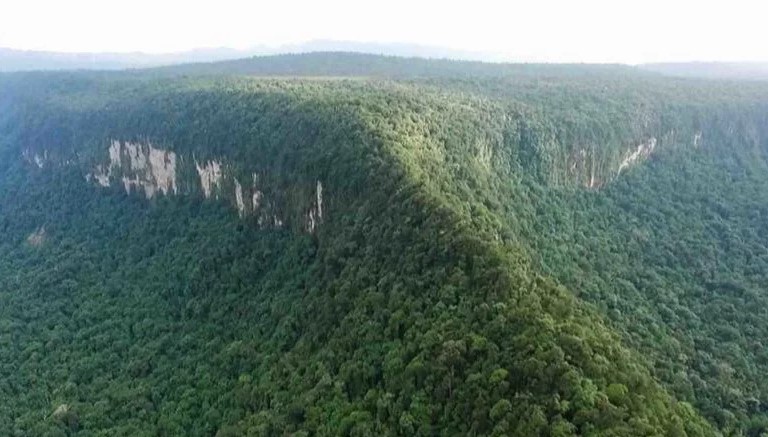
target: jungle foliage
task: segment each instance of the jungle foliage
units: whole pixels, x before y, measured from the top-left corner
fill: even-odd
[[[484,64],[416,61],[393,58],[318,55],[258,60],[257,68],[274,75],[362,77],[285,79],[235,77],[259,70],[247,61],[132,73],[32,73],[0,76],[0,430],[16,436],[464,435],[565,436],[759,436],[768,430],[768,358],[762,345],[767,337],[768,194],[768,87],[763,85],[666,79],[617,67],[559,66],[488,66]],[[106,157],[112,138],[150,140],[183,156],[226,159],[234,172],[256,173],[287,223],[283,229],[260,229],[253,219],[239,219],[225,198],[205,201],[192,188],[181,195],[149,199],[87,184],[83,174]],[[315,234],[301,231],[299,204],[318,180],[323,181],[327,215]],[[648,160],[620,170],[622,159],[653,137],[656,145]],[[22,158],[32,152],[47,156],[42,169]],[[196,175],[182,175],[193,188]]]

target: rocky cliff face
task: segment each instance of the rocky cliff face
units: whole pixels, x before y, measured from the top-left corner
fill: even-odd
[[[149,200],[159,193],[165,195],[178,193],[177,176],[177,155],[173,152],[156,148],[150,143],[143,144],[113,140],[108,150],[109,156],[109,163],[97,165],[93,172],[86,176],[87,180],[94,179],[103,187],[110,187],[114,179],[119,178],[127,193],[134,191],[142,192]]]
[[[651,158],[663,148],[693,147],[695,149],[701,147],[704,134],[697,130],[689,140],[679,138],[673,131],[659,137],[650,136],[633,146],[627,147],[617,154],[606,153],[607,148],[603,147],[580,148],[570,154],[567,159],[565,180],[587,189],[597,189],[609,183],[634,167],[642,164]],[[561,173],[561,169],[553,168],[550,173],[554,174]]]
[[[139,142],[112,140],[105,153],[104,162],[97,164],[85,174],[85,180],[101,188],[121,186],[127,194],[137,193],[149,200],[159,195],[200,195],[206,199],[228,202],[243,219],[254,218],[258,226],[279,228],[289,225],[310,233],[315,233],[323,220],[323,184],[316,180],[313,193],[304,206],[305,212],[302,217],[292,217],[281,211],[279,195],[272,199],[266,198],[263,188],[259,186],[259,176],[254,173],[246,184],[237,178],[234,166],[222,159],[200,160],[178,155],[173,151],[158,147],[149,141]],[[29,163],[43,170],[48,154],[26,153],[25,157]],[[197,177],[194,181],[182,180],[182,174],[190,174],[183,169],[193,165]]]
[[[243,220],[254,220],[260,228],[276,228],[289,227],[309,233],[316,233],[324,219],[323,184],[320,180],[315,181],[311,195],[307,195],[299,215],[286,213],[280,194],[261,186],[259,174],[253,172],[243,181],[241,169],[223,159],[203,159],[181,155],[171,150],[160,147],[150,141],[128,141],[113,139],[105,148],[102,161],[85,170],[85,180],[99,188],[121,187],[126,194],[138,194],[149,200],[161,195],[198,195],[208,200],[227,202]],[[654,136],[632,148],[628,148],[619,162],[609,163],[602,162],[594,150],[582,149],[568,159],[567,177],[586,189],[596,189],[616,178],[634,166],[642,164],[654,154],[659,143]],[[75,159],[66,159],[56,163],[46,150],[34,152],[26,148],[22,155],[27,164],[40,170],[59,165],[78,165]],[[702,132],[697,132],[692,140],[695,148],[702,142]],[[194,175],[191,179],[182,175]]]

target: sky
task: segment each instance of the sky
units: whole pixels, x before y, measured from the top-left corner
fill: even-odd
[[[258,45],[277,46],[321,39],[332,40],[392,43],[408,43],[495,54],[497,59],[531,62],[611,62],[630,63],[680,61],[768,61],[768,20],[768,2],[740,0],[717,1],[701,0],[528,0],[522,1],[456,0],[217,0],[213,1],[177,0],[3,0],[0,9],[0,47],[22,49],[73,52],[129,52],[166,53],[205,47],[226,47],[244,49]]]

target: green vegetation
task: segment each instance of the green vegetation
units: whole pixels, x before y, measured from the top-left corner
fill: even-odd
[[[768,209],[768,86],[664,79],[618,67],[560,66],[500,66],[345,55],[312,55],[179,67],[143,73],[43,73],[0,76],[0,429],[14,436],[466,435],[559,436],[759,436],[768,431],[768,357],[761,346],[767,341]],[[107,160],[111,139],[152,141],[188,160],[180,172],[180,195],[147,198],[86,182],[84,175]],[[286,221],[281,228],[259,226],[255,217],[238,218],[229,192],[204,201],[190,159],[222,159],[241,180],[256,173],[270,211]],[[326,214],[316,233],[306,233],[302,220],[317,181],[322,181]],[[210,73],[315,76],[311,79],[203,77]],[[620,163],[639,146],[653,143],[653,151],[623,169]],[[369,76],[319,81],[316,76]],[[41,169],[29,156],[45,156]]]

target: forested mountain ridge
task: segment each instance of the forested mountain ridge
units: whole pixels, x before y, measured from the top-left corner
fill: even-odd
[[[764,431],[765,366],[759,346],[765,333],[762,194],[765,185],[766,89],[752,85],[590,75],[414,78],[397,80],[350,79],[158,78],[151,75],[61,74],[6,75],[0,79],[0,177],[2,372],[0,427],[18,435],[756,435]]]
[[[333,51],[255,57],[212,63],[195,63],[154,68],[141,72],[159,76],[174,75],[205,75],[232,74],[258,76],[333,77],[350,77],[399,78],[451,78],[462,77],[476,79],[481,77],[494,78],[506,77],[575,76],[611,75],[654,76],[654,74],[623,65],[615,64],[525,64],[497,63],[477,61],[456,61],[445,59],[427,59],[415,57],[384,56],[372,54]]]

